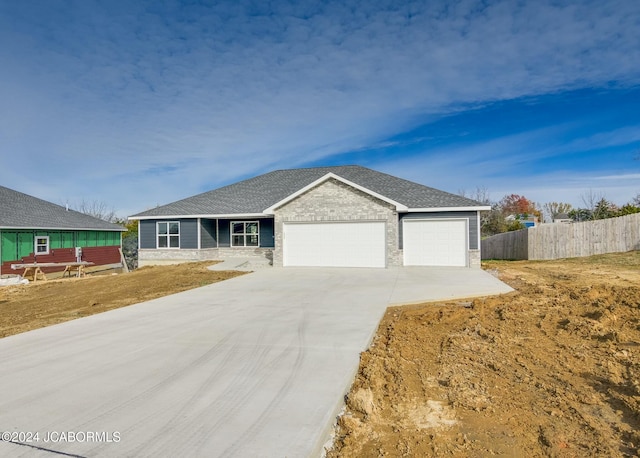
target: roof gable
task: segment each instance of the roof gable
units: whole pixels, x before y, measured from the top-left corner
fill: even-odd
[[[398,211],[436,211],[458,209],[475,210],[486,209],[479,203],[467,198],[439,190],[360,166],[341,166],[278,170],[142,212],[131,216],[130,219],[147,219],[167,217],[215,217],[237,215],[264,215],[298,195],[330,177],[336,179],[397,206]]]
[[[267,214],[273,214],[275,210],[308,191],[331,179],[337,180],[352,187],[395,206],[397,211],[408,211],[407,207],[387,197],[372,191],[362,186],[352,182],[337,175],[332,172],[330,172],[306,186],[302,188],[266,209],[263,212]]]
[[[68,210],[64,207],[49,202],[8,188],[0,186],[0,229],[42,229],[77,230],[125,231],[124,227],[72,210]]]

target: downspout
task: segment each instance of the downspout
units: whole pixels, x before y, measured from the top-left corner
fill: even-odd
[[[477,211],[477,228],[478,250],[480,250],[481,244],[481,224],[480,211]]]
[[[481,224],[480,211],[476,211],[477,217],[477,248],[479,257],[481,262],[482,259],[481,254]]]
[[[216,218],[216,248],[220,249],[219,248],[219,220],[220,219]]]
[[[201,218],[197,218],[197,238],[198,236],[197,249],[200,250],[201,250]]]

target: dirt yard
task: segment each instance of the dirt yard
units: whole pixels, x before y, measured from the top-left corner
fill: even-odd
[[[207,262],[182,264],[178,266],[154,266],[144,267],[125,274],[95,274],[80,278],[71,278],[43,281],[22,285],[0,287],[0,337],[11,335],[152,299],[228,279],[242,274],[242,272],[212,271],[207,269],[213,262]]]
[[[359,372],[347,399],[347,410],[339,420],[334,449],[328,453],[328,457],[427,456],[482,457],[496,455],[515,457],[613,457],[638,456],[640,449],[640,251],[572,260],[544,262],[487,262],[484,267],[518,290],[507,295],[474,300],[389,308],[370,349],[362,354]]]

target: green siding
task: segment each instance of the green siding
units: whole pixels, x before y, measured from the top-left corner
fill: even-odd
[[[2,257],[0,261],[1,262],[9,261],[15,259],[15,256],[17,256],[17,238],[15,233],[7,233],[3,232],[1,235],[0,242],[1,244],[0,249]]]
[[[0,262],[18,260],[34,253],[34,236],[49,236],[50,249],[71,248],[75,247],[120,246],[121,232],[103,231],[54,231],[32,230],[2,230],[0,233],[0,249],[1,257]]]
[[[89,247],[110,246],[119,246],[121,234],[120,232],[101,231],[78,231],[74,233],[76,242],[76,244],[71,246]]]
[[[79,246],[87,246],[87,237],[86,232],[77,232],[75,233],[76,237],[76,242],[78,245]]]
[[[71,232],[61,232],[61,247],[64,248],[72,248],[75,246],[74,243],[74,234]]]
[[[0,248],[1,254],[1,262],[2,262],[20,259],[21,257],[30,255],[34,250],[34,231],[10,231],[12,232],[2,231],[1,241],[2,245]]]
[[[19,256],[16,259],[18,259],[24,256],[28,256],[34,252],[34,233],[23,232],[21,233],[17,233],[18,249],[17,255]]]
[[[62,247],[61,236],[60,232],[50,232],[49,234],[48,232],[49,238],[50,248],[58,247]],[[48,235],[46,234],[41,234],[44,235]]]

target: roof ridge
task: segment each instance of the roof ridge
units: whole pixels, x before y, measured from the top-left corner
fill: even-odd
[[[324,166],[304,167],[298,167],[283,169],[279,169],[268,172],[266,174],[275,172],[290,171],[316,170],[319,169],[342,168],[352,167],[365,169],[370,170],[374,170],[358,164],[346,164],[344,165],[328,165]]]

